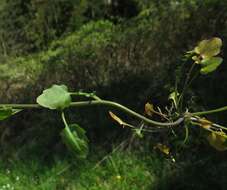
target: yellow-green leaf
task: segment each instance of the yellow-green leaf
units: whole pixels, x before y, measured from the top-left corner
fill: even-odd
[[[201,65],[204,66],[212,65],[213,64],[218,64],[216,63],[221,64],[223,60],[221,57],[213,57],[208,59],[204,59],[201,61]]]
[[[163,153],[167,155],[171,154],[170,153],[170,148],[167,146],[163,144],[159,143],[153,148],[158,149]]]
[[[120,118],[110,111],[109,110],[109,114],[111,117],[113,119],[121,125],[124,125],[124,123]]]
[[[222,40],[220,38],[216,37],[206,40],[201,41],[195,49],[194,48],[195,53],[199,54],[201,57],[205,59],[205,58],[209,58],[217,55],[221,52],[220,51],[222,44]]]
[[[109,114],[113,120],[114,120],[123,127],[125,126],[132,127],[133,127],[133,126],[121,120],[120,118],[110,111],[109,110]]]
[[[227,150],[227,147],[226,142],[225,144],[227,138],[225,133],[223,132],[212,132],[208,135],[207,139],[210,145],[215,148],[215,149],[219,151],[223,151]]]
[[[202,125],[211,125],[213,123],[205,118],[200,118],[199,121]]]
[[[173,101],[175,108],[177,108],[177,101],[179,94],[180,93],[173,91],[175,92],[173,92],[170,94],[168,99]]]
[[[222,63],[223,59],[220,57],[213,57],[211,58],[202,60],[201,63],[202,67],[200,71],[202,75],[203,74],[207,74],[216,70],[218,66]]]
[[[152,116],[153,115],[154,107],[153,109],[153,104],[151,104],[147,102],[145,105],[144,109],[146,114],[149,116]]]
[[[207,130],[210,130],[212,126],[209,124],[205,124],[201,125],[202,127],[203,128]]]

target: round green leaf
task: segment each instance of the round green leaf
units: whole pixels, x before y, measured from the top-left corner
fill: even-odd
[[[197,47],[195,47],[194,51],[196,52],[194,53],[200,54],[205,60],[205,58],[209,58],[217,55],[221,52],[220,51],[222,44],[222,40],[219,38],[216,37],[212,38],[208,40],[204,40],[199,43]]]
[[[71,97],[69,92],[68,91],[67,87],[64,85],[53,85],[51,88],[44,90],[42,94],[36,100],[38,104],[46,108],[53,109],[61,109],[61,110],[69,106],[71,102]]]
[[[10,107],[6,107],[8,108],[0,108],[0,120],[2,120],[6,119],[15,114],[23,110],[19,109],[13,109]]]
[[[208,59],[202,60],[201,64],[202,66],[201,71],[200,69],[201,74],[207,74],[216,70],[218,66],[222,63],[223,59],[220,57],[212,57]]]

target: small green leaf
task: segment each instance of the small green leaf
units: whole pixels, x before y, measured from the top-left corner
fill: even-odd
[[[23,110],[19,109],[13,109],[10,107],[6,107],[8,108],[0,108],[0,120],[2,120],[6,119],[15,114]]]
[[[72,124],[70,125],[65,127],[61,132],[61,136],[63,141],[69,150],[77,157],[82,159],[87,157],[88,151],[88,139],[85,133],[86,133],[85,130],[78,125],[76,124]]]
[[[201,65],[204,66],[206,66],[214,64],[219,64],[219,66],[222,62],[224,60],[220,57],[213,57],[208,59],[204,59],[201,61]]]
[[[207,74],[216,70],[218,66],[222,63],[223,59],[220,57],[210,57],[212,58],[202,60],[201,64],[202,66],[201,71],[200,69],[201,74]]]
[[[222,44],[222,40],[219,38],[216,37],[206,40],[201,41],[195,49],[194,48],[195,53],[199,54],[204,59],[212,57],[217,55],[221,52],[220,51]]]
[[[173,101],[175,108],[177,108],[177,101],[179,94],[180,93],[173,91],[175,92],[173,92],[170,94],[168,99]]]
[[[44,90],[42,94],[36,100],[38,104],[46,108],[53,109],[61,109],[61,110],[69,106],[71,102],[71,97],[69,92],[68,91],[67,87],[64,85],[53,85],[51,88]]]
[[[134,131],[136,136],[140,138],[144,138],[143,137],[142,129],[135,129]]]

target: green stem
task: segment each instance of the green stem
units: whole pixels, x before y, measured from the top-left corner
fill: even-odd
[[[65,118],[65,115],[63,111],[62,110],[61,115],[62,119],[64,124],[66,128],[68,128],[68,124]]]
[[[190,114],[192,116],[198,116],[211,114],[219,112],[226,111],[227,110],[227,106],[225,106],[223,107],[211,110],[199,112],[195,112]]]
[[[89,98],[93,98],[95,100],[101,100],[101,98],[100,98],[94,94],[93,93],[79,92],[74,92],[70,93],[71,95],[78,96],[83,96]]]
[[[180,106],[180,112],[182,108],[184,95],[189,86],[188,84],[190,79],[190,77],[194,68],[196,64],[195,61],[190,68],[188,73],[187,74],[187,75],[183,88],[182,92],[177,102],[177,106]]]
[[[88,101],[72,102],[70,105],[70,107],[82,107],[100,105],[109,106],[115,108],[116,108],[130,115],[136,117],[134,118],[140,119],[148,124],[150,124],[158,126],[174,126],[178,125],[184,121],[184,119],[183,117],[173,122],[163,123],[165,122],[152,121],[154,120],[149,119],[138,113],[122,105],[115,102],[104,100],[96,100],[92,101]],[[28,109],[35,108],[42,108],[40,105],[36,104],[0,104],[0,107],[10,107],[19,109],[23,109],[30,108]]]
[[[195,74],[188,83],[187,88],[191,85],[193,81],[197,78],[200,73],[200,71],[199,71],[196,73]]]
[[[32,109],[43,108],[38,104],[0,104],[0,108],[7,107],[18,109]]]
[[[185,130],[185,137],[183,141],[183,144],[186,144],[187,141],[189,136],[189,130],[187,126],[186,125],[184,126]]]

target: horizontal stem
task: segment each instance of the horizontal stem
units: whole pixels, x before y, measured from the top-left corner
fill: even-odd
[[[100,98],[94,94],[93,93],[79,92],[74,92],[70,93],[70,95],[79,96],[83,96],[89,98],[93,98],[95,100],[101,100],[101,98]]]
[[[16,109],[32,109],[43,108],[38,104],[0,104],[0,108],[4,107],[8,107]]]
[[[93,101],[86,101],[72,102],[70,105],[70,107],[83,107],[90,106],[101,105],[113,107],[118,109],[130,115],[136,117],[134,118],[140,119],[149,124],[160,126],[174,126],[178,125],[184,121],[184,118],[180,118],[177,120],[173,122],[167,122],[169,123],[155,121],[147,118],[140,114],[122,105],[115,102],[104,100],[95,100]],[[40,105],[36,104],[0,104],[0,107],[10,107],[20,109],[25,109],[38,108],[42,108]]]
[[[211,110],[199,112],[195,112],[190,114],[192,116],[199,116],[204,115],[211,114],[224,111],[227,111],[227,106],[225,106],[223,107]]]

